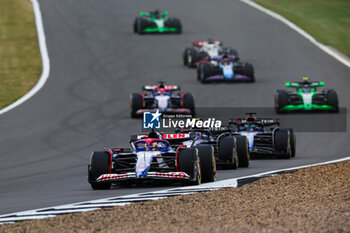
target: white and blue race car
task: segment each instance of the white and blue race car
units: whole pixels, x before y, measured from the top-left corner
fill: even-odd
[[[253,65],[247,62],[241,62],[237,60],[235,56],[228,56],[224,56],[212,57],[210,60],[198,63],[200,64],[197,67],[197,80],[203,83],[223,81],[232,82],[242,81],[245,82],[255,82],[255,77]]]
[[[190,145],[172,146],[166,138],[172,138],[181,137],[177,134],[160,134],[153,131],[146,135],[139,135],[132,136],[130,143],[132,149],[118,148],[105,148],[104,151],[96,151],[92,153],[88,167],[88,181],[93,189],[110,189],[112,184],[135,184],[153,181],[164,181],[179,182],[185,184],[190,184],[197,185],[203,182],[213,182],[216,178],[216,166],[213,147],[209,145],[202,145],[194,146]]]

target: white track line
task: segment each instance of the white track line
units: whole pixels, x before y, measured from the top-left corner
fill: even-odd
[[[235,178],[194,186],[182,187],[150,192],[107,198],[64,205],[44,208],[33,210],[24,211],[2,215],[0,215],[0,225],[12,223],[23,220],[30,220],[39,219],[47,217],[54,217],[58,214],[65,214],[89,211],[107,207],[120,206],[131,204],[134,202],[163,199],[175,195],[184,195],[193,194],[200,191],[208,191],[231,187],[237,187],[238,180],[249,178],[263,177],[285,171],[297,170],[304,168],[330,164],[350,160],[350,156],[344,158],[330,161],[307,165],[271,171],[247,176]],[[147,194],[151,194],[149,198]]]
[[[40,8],[38,1],[39,0],[29,0],[32,2],[35,18],[36,27],[37,31],[39,46],[41,55],[42,63],[42,73],[40,78],[36,85],[27,93],[22,97],[10,105],[0,110],[0,115],[13,109],[26,101],[33,96],[43,87],[47,80],[49,76],[50,70],[50,62],[49,58],[46,44],[46,40],[44,30]]]
[[[239,0],[265,13],[278,20],[282,22],[300,34],[322,50],[342,63],[348,67],[350,67],[350,60],[343,57],[328,47],[320,43],[313,37],[302,29],[282,16],[276,13],[261,6],[250,0]]]

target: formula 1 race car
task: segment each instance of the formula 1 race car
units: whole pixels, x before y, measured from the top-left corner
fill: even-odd
[[[324,82],[319,81],[315,81],[311,82],[308,77],[304,77],[301,82],[289,82],[285,83],[285,87],[294,88],[296,89],[292,91],[282,90],[277,90],[275,93],[275,109],[277,113],[280,113],[294,111],[324,111],[337,112],[339,111],[338,102],[338,97],[336,92],[332,89],[327,89],[317,90],[318,87],[324,87]]]
[[[185,66],[192,67],[196,67],[202,60],[202,62],[210,60],[213,57],[219,57],[225,55],[225,54],[229,56],[234,56],[237,61],[239,59],[238,54],[238,53],[235,49],[227,47],[222,47],[223,43],[221,41],[217,41],[209,39],[210,40],[202,41],[197,41],[193,42],[193,47],[187,48],[183,51],[183,63]]]
[[[291,128],[279,128],[280,121],[278,119],[268,118],[257,118],[253,115],[257,113],[247,113],[249,116],[245,118],[239,118],[231,120],[226,130],[226,135],[233,135],[231,136],[239,135],[246,136],[248,140],[249,144],[249,150],[251,158],[267,157],[272,157],[272,156],[283,159],[290,159],[291,157],[295,157],[296,145],[296,138],[294,130]],[[275,127],[267,129],[265,127],[275,126]]]
[[[192,146],[182,146],[176,147],[171,145],[168,140],[163,139],[159,133],[153,131],[139,139],[130,141],[132,149],[118,148],[105,148],[104,151],[97,151],[92,153],[88,167],[88,181],[93,189],[109,189],[112,183],[119,184],[137,184],[142,182],[162,180],[165,181],[180,182],[184,184],[192,184],[197,185],[203,182],[213,182],[216,178],[216,167],[213,147],[208,145]],[[165,135],[162,137],[167,138],[173,137]]]
[[[222,81],[228,81],[232,82],[237,81],[254,82],[255,78],[253,65],[249,63],[238,62],[235,56],[225,56],[219,57],[211,57],[210,61],[204,62],[200,62],[197,68],[197,79],[203,83]]]
[[[182,25],[180,20],[176,18],[172,17],[168,17],[168,12],[161,12],[158,10],[153,10],[155,11],[145,12],[141,12],[140,15],[142,17],[137,17],[134,22],[133,27],[134,32],[139,34],[152,33],[181,33],[182,31]]]
[[[220,165],[235,169],[239,167],[249,167],[249,163],[250,159],[248,147],[248,141],[246,136],[235,135],[235,136],[225,134],[226,130],[222,131],[218,130],[214,131],[209,129],[183,129],[178,131],[177,137],[168,141],[174,143],[180,144],[193,143],[194,146],[201,145],[211,145],[215,150],[216,163]]]
[[[176,95],[172,92],[176,91],[180,91],[180,87],[176,85],[165,85],[165,82],[161,81],[158,85],[147,85],[143,86],[143,91],[149,91],[151,92],[150,96],[144,93],[135,93],[131,94],[130,103],[130,109],[131,117],[134,118],[140,116],[142,116],[143,112],[154,111],[158,110],[162,113],[173,113],[192,114],[194,117],[195,111],[195,105],[193,95],[190,93],[179,93]]]

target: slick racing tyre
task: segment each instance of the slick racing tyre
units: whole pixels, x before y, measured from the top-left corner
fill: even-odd
[[[169,27],[174,28],[176,29],[175,33],[181,34],[182,32],[182,25],[181,21],[177,18],[171,17],[169,17],[165,20],[164,25],[165,27]]]
[[[142,109],[143,103],[142,97],[139,94],[133,93],[130,98],[130,113],[132,118],[136,118],[137,116],[136,112],[141,109]]]
[[[174,18],[173,23],[174,21],[174,26],[177,30],[177,33],[180,34],[182,33],[182,24],[180,20],[176,18]]]
[[[238,162],[239,164],[236,148],[236,142],[234,137],[230,136],[224,136],[224,137],[220,139],[219,144],[219,156],[218,154],[219,159],[224,160],[222,161],[228,162],[231,168],[236,169],[238,168]]]
[[[334,109],[330,111],[332,112],[338,112],[339,110],[338,98],[337,94],[334,89],[333,91],[332,89],[327,91],[327,104],[332,107],[334,108]]]
[[[177,157],[178,171],[184,172],[190,176],[191,177],[190,184],[197,185],[201,184],[201,172],[200,161],[198,155],[198,150],[195,148],[188,148],[184,149],[180,149],[178,152]]]
[[[107,152],[103,151],[99,151],[101,152],[95,152],[91,155],[90,164],[88,168],[88,180],[92,188],[96,190],[103,189],[110,189],[111,185],[111,183],[102,183],[96,182],[96,180],[100,175],[109,173],[110,161],[110,156]]]
[[[197,79],[202,83],[206,83],[208,82],[207,78],[210,77],[210,65],[206,63],[200,63],[198,68],[197,75]]]
[[[193,95],[190,93],[186,93],[183,97],[183,107],[190,110],[193,117],[195,114],[195,104]]]
[[[186,48],[183,54],[183,63],[184,65],[189,67],[190,68],[195,67],[196,62],[198,62],[200,60],[198,54],[196,50],[192,48]]]
[[[282,113],[282,110],[281,110],[284,106],[288,105],[289,100],[289,96],[287,91],[283,90],[277,90],[275,94],[275,109],[277,113]]]
[[[278,128],[280,129],[276,129],[274,133],[274,145],[276,150],[279,154],[279,156],[278,157],[282,159],[290,159],[292,154],[291,150],[290,141],[290,136],[289,131],[288,129]]]
[[[144,20],[140,17],[137,17],[134,22],[133,29],[134,29],[134,33],[138,33],[139,35],[144,34],[143,29],[145,28],[145,24]]]
[[[200,162],[202,174],[202,182],[214,182],[216,179],[216,163],[214,153],[214,149],[212,146],[206,145],[200,145],[197,147],[199,154]]]
[[[248,63],[244,63],[246,64],[243,64],[243,75],[245,75],[249,77],[250,79],[246,81],[249,82],[255,82],[254,68],[252,64]]]
[[[239,162],[238,166],[241,167],[249,167],[250,156],[249,155],[249,144],[248,140],[246,136],[235,136],[236,140],[237,150],[238,160]]]
[[[188,57],[190,48],[186,48],[183,53],[183,64],[184,66],[188,66],[189,62],[189,55]]]
[[[290,139],[291,153],[291,157],[295,157],[296,151],[296,137],[295,132],[293,128],[289,128],[288,131],[289,129]]]

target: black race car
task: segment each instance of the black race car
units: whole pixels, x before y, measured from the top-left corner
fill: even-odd
[[[181,145],[186,145],[189,143],[193,143],[194,146],[201,145],[211,145],[215,150],[216,163],[219,165],[235,169],[239,167],[248,167],[250,159],[249,154],[247,137],[243,136],[236,135],[234,136],[226,134],[227,130],[218,130],[214,131],[209,129],[178,129],[177,133],[175,138],[169,139],[169,142],[174,144]]]
[[[251,158],[271,157],[275,157],[284,159],[288,159],[295,156],[296,150],[296,136],[294,130],[291,128],[279,128],[280,121],[278,119],[268,118],[258,118],[253,115],[256,113],[247,113],[249,116],[245,118],[238,118],[231,120],[226,128],[226,135],[230,135],[234,136],[237,135],[246,136],[248,140],[249,144],[249,150]]]

